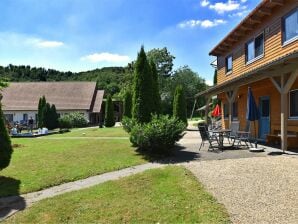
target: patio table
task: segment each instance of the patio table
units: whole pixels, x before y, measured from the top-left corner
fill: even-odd
[[[217,139],[218,139],[219,149],[224,150],[222,149],[226,148],[223,143],[224,141],[224,136],[227,136],[229,133],[230,135],[231,129],[220,129],[218,130],[213,130],[210,132],[217,134],[218,134]],[[234,141],[231,146],[228,146],[228,148],[233,147]]]

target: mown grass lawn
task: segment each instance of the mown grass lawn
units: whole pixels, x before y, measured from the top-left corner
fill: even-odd
[[[129,140],[123,139],[101,140],[103,139],[46,139],[41,138],[37,139],[13,139],[13,144],[18,144],[21,146],[14,149],[11,162],[8,168],[0,171],[0,196],[15,195],[19,193],[31,192],[66,182],[72,181],[107,172],[120,169],[131,166],[141,164],[146,162],[131,146]],[[20,186],[16,186],[18,181]]]
[[[47,136],[46,137],[46,138],[69,137],[129,137],[129,135],[124,131],[122,127],[113,127],[111,128],[96,128],[78,129],[74,129],[70,132],[62,134],[53,135]]]
[[[112,181],[87,189],[75,192],[68,193],[51,199],[47,199],[35,204],[30,208],[17,214],[6,221],[6,223],[229,223],[229,218],[227,212],[223,206],[217,203],[215,199],[209,194],[204,189],[191,173],[182,167],[174,166],[160,169],[153,169],[140,174],[125,178],[116,181]]]

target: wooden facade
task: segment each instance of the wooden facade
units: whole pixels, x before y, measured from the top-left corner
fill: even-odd
[[[279,133],[281,141],[281,149],[285,150],[289,147],[298,147],[298,116],[289,117],[289,93],[293,90],[298,91],[298,36],[296,30],[296,36],[287,42],[283,42],[283,21],[286,15],[298,9],[298,0],[263,0],[243,21],[220,42],[209,54],[217,57],[218,80],[216,85],[205,91],[197,94],[196,96],[205,96],[207,100],[206,107],[208,107],[211,96],[216,95],[221,99],[223,127],[228,129],[233,119],[240,121],[240,128],[244,129],[246,122],[247,96],[248,88],[250,86],[257,104],[261,109],[266,104],[266,124],[270,127],[264,136],[264,122],[259,121],[251,123],[251,136],[256,139],[265,140],[269,135]],[[253,39],[260,35],[264,36],[259,39],[263,40],[263,49],[261,54],[251,60],[247,60],[248,55],[247,50],[247,43]],[[224,116],[224,105],[228,109],[227,116]],[[233,107],[238,112],[236,117],[233,117]],[[232,67],[229,65],[228,58],[232,56]],[[298,102],[291,102],[295,104]]]

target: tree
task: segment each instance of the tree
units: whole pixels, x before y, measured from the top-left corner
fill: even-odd
[[[213,80],[213,84],[216,85],[217,83],[217,69],[215,69],[214,74]]]
[[[38,127],[41,128],[44,126],[43,121],[43,108],[44,108],[46,104],[46,100],[45,96],[43,96],[39,99],[38,110]]]
[[[174,100],[173,105],[173,116],[186,123],[187,123],[186,105],[186,102],[183,87],[180,85],[178,85],[175,90]]]
[[[152,112],[158,115],[159,114],[161,113],[161,100],[159,90],[158,74],[157,71],[156,66],[153,60],[152,61],[151,59],[150,64],[152,75],[152,89],[153,95],[152,93],[153,103],[154,107],[152,108]]]
[[[125,94],[124,95],[124,103],[123,107],[124,109],[123,116],[126,117],[131,118],[132,116],[132,95],[130,90],[126,90]]]
[[[172,72],[173,65],[173,61],[175,58],[167,49],[165,46],[164,48],[160,49],[159,48],[155,48],[147,52],[148,59],[153,61],[155,63],[157,70],[158,74],[161,76],[167,77],[171,76]]]
[[[51,125],[50,123],[51,127],[48,129],[53,129],[58,128],[59,124],[58,120],[58,116],[55,105],[53,104],[52,104],[51,108],[50,112],[51,110]]]
[[[6,128],[5,124],[4,117],[1,106],[1,102],[0,104],[0,170],[4,169],[5,168],[9,165],[11,158],[12,152],[13,152],[9,135]]]
[[[134,71],[133,94],[133,108],[132,112],[133,118],[135,118],[138,122],[145,123],[149,122],[151,120],[151,116],[152,108],[154,107],[153,102],[152,93],[152,74],[150,66],[148,62],[146,54],[143,46],[142,46],[134,66]]]
[[[51,124],[52,120],[51,122],[52,118],[51,120],[51,107],[49,103],[45,103],[47,104],[42,108],[42,122],[43,126],[51,130],[52,129],[51,126],[52,128]]]
[[[113,127],[115,125],[114,112],[114,106],[113,104],[111,95],[109,94],[107,97],[106,101],[105,110],[105,120],[104,118],[105,127]]]

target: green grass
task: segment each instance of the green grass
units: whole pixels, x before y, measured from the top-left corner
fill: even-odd
[[[19,192],[23,193],[35,191],[62,183],[80,179],[99,174],[147,162],[139,155],[135,151],[131,146],[129,140],[123,139],[104,140],[98,139],[40,139],[13,139],[13,144],[20,144],[22,147],[15,148],[12,156],[12,160],[8,168],[0,171],[0,196],[15,195]]]
[[[150,170],[143,173],[132,176],[115,181],[111,181],[91,188],[65,194],[51,199],[47,199],[39,202],[24,211],[19,213],[4,222],[7,223],[230,223],[226,209],[222,205],[218,204],[214,198],[204,190],[202,186],[190,172],[181,167],[175,166],[165,168]]]
[[[124,131],[122,127],[115,127],[111,128],[96,128],[78,129],[74,129],[67,133],[62,134],[58,134],[54,135],[46,136],[46,138],[51,138],[51,137],[55,138],[60,137],[129,137],[129,135]]]

